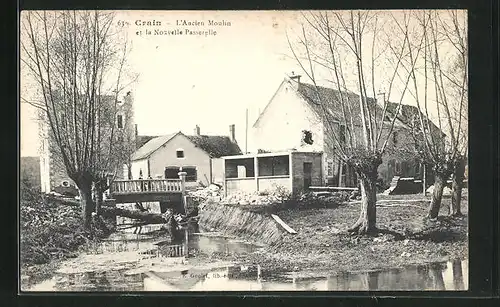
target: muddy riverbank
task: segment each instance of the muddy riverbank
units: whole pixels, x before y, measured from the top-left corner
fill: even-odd
[[[260,264],[265,270],[280,271],[306,271],[308,275],[312,270],[318,273],[346,271],[352,272],[404,267],[410,265],[419,265],[468,258],[468,243],[467,208],[463,209],[464,215],[459,217],[440,216],[437,222],[423,223],[428,203],[427,200],[407,202],[390,201],[392,197],[386,197],[384,203],[377,207],[377,224],[382,232],[374,236],[360,236],[349,234],[345,231],[359,215],[359,204],[343,205],[333,209],[307,209],[282,211],[278,213],[279,217],[298,233],[283,235],[279,243],[264,248],[253,253],[240,254],[232,253],[212,253],[199,256],[209,259],[219,259],[246,264]],[[446,211],[450,199],[444,199],[442,212]],[[428,230],[419,233],[422,228]]]
[[[207,257],[206,254],[229,255],[251,255],[263,250],[260,247],[214,234],[205,235],[191,234],[190,239],[190,256],[186,258],[182,257],[159,257],[147,252],[157,243],[159,238],[152,240],[128,240],[126,244],[115,245],[115,251],[106,248],[106,252],[94,254],[90,253],[83,254],[74,259],[64,261],[51,277],[25,291],[98,291],[118,291],[122,292],[151,291],[210,291],[214,290],[231,291],[312,291],[316,290],[329,291],[404,290],[462,290],[468,288],[468,261],[454,261],[399,268],[356,272],[315,272],[298,268],[288,271],[270,269],[267,263],[257,264],[246,264]]]
[[[161,242],[162,237],[149,238],[139,235],[134,238],[121,235],[110,238],[115,243],[107,242],[105,248],[90,250],[73,259],[63,261],[51,277],[23,291],[47,292],[56,291],[93,291],[97,292],[106,291],[134,292],[139,291],[210,291],[214,290],[231,291],[308,291],[321,290],[325,291],[408,290],[462,290],[468,288],[468,261],[453,261],[379,270],[352,272],[318,272],[299,267],[287,271],[282,269],[271,269],[266,261],[258,264],[245,263],[220,259],[230,255],[254,255],[263,251],[262,247],[221,236],[215,233],[209,234],[191,234],[189,237],[190,257],[162,257],[150,251]],[[206,255],[218,255],[215,259]]]
[[[273,245],[253,244],[229,234],[192,228],[187,235],[187,257],[166,257],[155,250],[169,239],[166,233],[160,233],[161,225],[152,225],[141,234],[134,234],[134,229],[116,232],[104,241],[94,245],[86,245],[76,258],[52,261],[48,264],[32,266],[29,273],[24,269],[24,275],[30,275],[29,280],[22,281],[22,290],[41,291],[159,291],[206,290],[389,290],[459,290],[467,288],[468,265],[467,258],[467,209],[463,217],[451,218],[443,216],[430,227],[431,231],[419,236],[408,235],[421,225],[426,212],[427,201],[414,201],[410,203],[386,202],[377,207],[377,225],[383,232],[375,236],[358,236],[348,234],[344,231],[359,215],[359,206],[355,204],[339,206],[335,208],[290,210],[277,213],[282,220],[295,230],[298,234],[285,234]],[[450,199],[445,199],[443,211]]]

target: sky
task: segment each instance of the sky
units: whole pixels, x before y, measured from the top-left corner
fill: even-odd
[[[135,119],[140,135],[160,135],[180,131],[191,135],[196,125],[200,126],[201,134],[216,135],[228,135],[230,124],[236,124],[236,140],[245,151],[245,115],[247,109],[249,130],[284,78],[293,71],[300,74],[300,68],[291,56],[286,34],[297,29],[300,13],[295,11],[212,12],[178,11],[174,12],[160,11],[117,11],[116,23],[120,25],[131,41],[131,49],[128,60],[129,67],[139,76],[130,89],[134,97]],[[21,104],[21,156],[38,156],[38,132],[34,108],[26,104]],[[199,36],[185,35],[153,35],[155,30],[166,31],[192,29],[197,27],[176,24],[181,20],[205,22],[197,28],[207,31],[217,31],[216,35]],[[33,82],[21,71],[21,96],[33,96]],[[209,20],[223,22],[224,26],[210,26]],[[253,144],[250,137],[248,141],[250,150]],[[157,26],[138,24],[150,22]],[[151,30],[151,35],[146,35],[146,30]]]
[[[140,135],[158,135],[181,131],[190,135],[198,124],[202,134],[229,135],[229,124],[235,124],[237,142],[243,147],[245,143],[245,114],[248,107],[249,126],[256,120],[259,109],[263,109],[287,73],[298,70],[293,60],[283,55],[289,52],[285,34],[286,24],[296,20],[294,12],[285,13],[265,12],[254,13],[236,12],[194,12],[125,11],[117,13],[116,20],[128,23],[123,28],[128,30],[132,48],[128,59],[129,65],[139,76],[137,81],[131,88],[135,103],[135,118]],[[37,155],[38,141],[37,125],[34,120],[34,107],[21,103],[21,155],[26,156]],[[184,29],[189,27],[182,26],[176,27],[176,20],[204,21],[204,29],[218,31],[215,36],[194,36],[136,35],[137,31],[148,29]],[[156,20],[163,24],[159,27],[135,26],[136,20],[147,21]],[[208,20],[230,21],[230,26],[208,26]],[[25,82],[24,94],[31,83]]]

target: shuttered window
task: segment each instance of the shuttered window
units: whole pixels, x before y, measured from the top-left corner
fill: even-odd
[[[182,171],[187,173],[186,176],[186,182],[196,182],[197,180],[197,171],[196,167],[182,167]],[[181,171],[179,167],[174,166],[172,167],[166,167],[165,170],[165,178],[168,179],[178,179],[180,178],[178,174]]]

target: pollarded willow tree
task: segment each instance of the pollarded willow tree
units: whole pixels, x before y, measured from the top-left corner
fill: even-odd
[[[417,61],[421,63],[420,67],[407,67],[407,63],[402,64],[407,71],[411,71],[413,83],[412,96],[418,107],[419,111],[414,129],[421,147],[421,157],[432,166],[436,177],[432,199],[430,203],[428,217],[432,219],[438,217],[443,191],[448,179],[452,176],[452,199],[449,215],[459,215],[462,189],[467,159],[467,146],[468,142],[467,129],[467,88],[468,84],[467,69],[467,51],[466,18],[465,12],[457,11],[419,11],[413,12],[414,18],[418,22],[425,39],[425,48]],[[437,113],[436,120],[440,129],[434,129],[425,118],[432,111]],[[435,133],[434,130],[445,131],[445,134]]]
[[[324,88],[318,84],[322,79],[328,81],[337,91],[335,109],[338,114],[334,120],[328,120],[329,116],[325,116],[327,132],[335,156],[352,168],[356,172],[361,189],[361,212],[357,221],[348,230],[352,232],[367,233],[376,232],[376,185],[378,177],[378,168],[382,162],[382,158],[393,145],[393,128],[402,124],[398,118],[411,78],[411,73],[404,70],[401,64],[405,60],[410,62],[409,67],[415,66],[417,61],[408,59],[411,51],[416,57],[423,48],[424,38],[416,28],[407,12],[400,12],[397,17],[388,12],[378,11],[335,11],[333,12],[311,12],[303,15],[305,21],[297,42],[293,43],[288,39],[291,51],[296,61],[313,84],[313,93],[319,106],[326,115],[332,111],[330,97],[323,95]],[[394,31],[396,19],[406,29],[401,33]],[[374,98],[384,91],[384,101],[378,101]],[[344,126],[345,132],[339,133],[339,126]],[[388,103],[392,100],[397,102]]]
[[[133,146],[127,143],[130,132],[117,129],[116,122],[119,100],[125,88],[134,78],[125,73],[126,61],[128,53],[127,39],[122,40],[114,25],[114,14],[109,12],[93,11],[23,11],[21,15],[21,54],[22,70],[26,69],[27,73],[34,80],[41,97],[35,101],[25,101],[41,110],[50,142],[55,148],[56,156],[64,166],[68,176],[76,183],[81,196],[82,214],[85,226],[90,227],[91,213],[96,209],[92,195],[93,187],[102,197],[102,191],[107,190],[110,174],[113,178],[117,173],[123,171],[123,164]]]
[[[452,176],[452,198],[449,215],[460,215],[461,196],[467,160],[468,140],[468,76],[467,67],[468,63],[467,40],[467,16],[465,11],[450,10],[444,11],[432,11],[428,10],[411,12],[413,17],[424,37],[424,52],[410,54],[410,58],[421,64],[417,67],[411,65],[411,61],[404,61],[402,65],[412,78],[412,96],[419,110],[419,115],[415,131],[421,144],[421,154],[426,161],[432,165],[435,176],[434,188],[429,208],[428,217],[432,219],[437,218],[441,205],[443,191],[448,179]],[[444,134],[436,133],[427,119],[432,111],[436,114],[436,121],[439,128]],[[400,31],[405,30],[399,26]]]

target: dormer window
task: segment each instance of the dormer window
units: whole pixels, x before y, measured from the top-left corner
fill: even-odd
[[[122,114],[118,114],[117,117],[117,125],[118,129],[123,129],[123,116]]]
[[[184,150],[182,149],[178,149],[177,148],[176,153],[177,158],[182,158],[186,157],[184,155]]]

